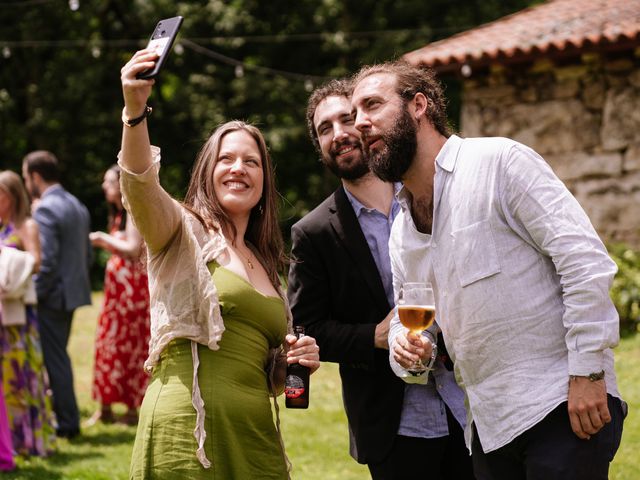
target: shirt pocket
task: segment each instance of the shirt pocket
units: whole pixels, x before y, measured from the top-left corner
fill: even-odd
[[[492,276],[501,272],[499,259],[491,226],[489,220],[483,220],[452,232],[453,242],[454,247],[452,252],[461,287],[465,287],[478,281]]]

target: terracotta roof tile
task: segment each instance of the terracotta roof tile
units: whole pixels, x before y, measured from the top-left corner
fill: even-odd
[[[574,50],[597,45],[602,46],[629,43],[640,47],[640,0],[552,0],[546,3],[532,7],[431,44],[406,54],[404,58],[413,63],[422,63],[440,70],[451,69],[466,63],[474,64],[496,60],[514,60],[533,55],[541,56],[553,50],[559,51]]]

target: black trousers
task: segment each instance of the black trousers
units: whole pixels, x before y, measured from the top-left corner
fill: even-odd
[[[394,441],[394,445],[389,455],[381,462],[374,464],[368,464],[372,480],[405,480],[409,479],[442,480],[471,480],[475,478],[473,474],[471,457],[465,445],[463,431],[448,408],[446,408],[449,436],[437,438],[418,438],[398,435]]]
[[[620,444],[625,413],[621,400],[608,395],[608,406],[612,420],[588,440],[579,439],[571,428],[566,402],[562,403],[541,421],[506,445],[485,455],[483,451],[474,425],[474,437],[472,446],[474,470],[479,479],[486,480],[607,480],[609,466]]]

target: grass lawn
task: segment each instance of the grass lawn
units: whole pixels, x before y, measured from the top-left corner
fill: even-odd
[[[281,399],[283,432],[288,455],[294,466],[292,477],[297,480],[365,480],[369,478],[367,469],[350,458],[348,454],[348,435],[341,397],[340,384],[337,367],[332,364],[325,364],[312,378],[310,408],[306,410],[286,410]],[[58,453],[47,459],[18,459],[18,470],[1,475],[3,479],[54,480],[127,480],[130,455],[136,428],[119,425],[98,425],[84,429],[80,437],[71,441],[59,440]],[[622,340],[621,345],[616,349],[617,369],[621,392],[629,404],[630,413],[626,421],[622,444],[612,466],[610,478],[614,480],[635,480],[640,478],[640,351],[640,335]],[[91,399],[91,390],[95,325],[102,296],[96,293],[93,306],[80,308],[76,313],[69,347],[74,367],[76,390],[83,420],[87,419],[97,407]]]

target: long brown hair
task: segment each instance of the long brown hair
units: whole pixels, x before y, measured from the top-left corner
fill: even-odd
[[[12,206],[11,219],[6,219],[12,221],[15,227],[20,227],[29,216],[30,212],[30,204],[28,194],[20,176],[12,171],[6,170],[0,172],[0,189],[4,191],[12,200]]]
[[[197,217],[207,229],[220,230],[232,238],[235,238],[236,230],[230,218],[220,204],[215,193],[213,175],[224,136],[235,131],[246,131],[256,142],[261,156],[263,173],[263,193],[258,203],[251,211],[245,238],[255,247],[274,286],[280,285],[278,274],[283,273],[287,261],[284,251],[284,243],[278,221],[278,194],[276,188],[272,162],[263,136],[258,128],[242,121],[234,120],[218,126],[199,151],[196,159],[183,205]]]

